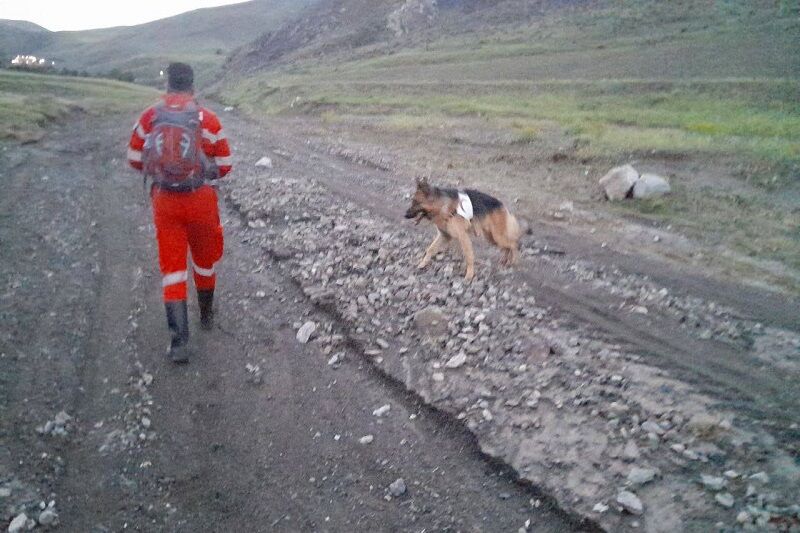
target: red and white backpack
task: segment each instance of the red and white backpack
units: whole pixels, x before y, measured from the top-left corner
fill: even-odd
[[[202,111],[194,102],[190,102],[178,109],[163,103],[156,106],[150,133],[146,135],[142,156],[143,169],[145,176],[152,178],[154,185],[165,190],[183,192],[195,190],[205,182],[206,157],[202,149]]]

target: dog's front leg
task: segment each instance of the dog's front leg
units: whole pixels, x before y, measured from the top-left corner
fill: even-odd
[[[470,282],[474,277],[474,253],[471,240],[464,226],[460,224],[457,224],[458,229],[455,233],[455,236],[461,246],[466,265],[465,281]]]
[[[441,249],[446,243],[448,239],[445,236],[441,231],[437,230],[437,235],[426,251],[425,255],[421,261],[418,265],[418,269],[423,269],[427,267],[430,263],[432,259]]]

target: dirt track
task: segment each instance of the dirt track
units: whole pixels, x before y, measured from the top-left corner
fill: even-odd
[[[164,530],[452,530],[515,531],[531,518],[535,531],[566,531],[576,528],[565,515],[542,503],[534,490],[514,482],[511,470],[486,461],[468,431],[375,371],[353,346],[346,347],[345,362],[335,369],[329,366],[324,344],[299,345],[294,337],[298,323],[310,319],[325,327],[333,319],[311,304],[289,276],[281,272],[255,243],[235,212],[225,208],[227,255],[222,268],[218,327],[208,336],[193,328],[198,355],[188,368],[171,368],[162,357],[166,339],[149,215],[140,182],[124,166],[122,144],[130,118],[100,122],[84,118],[77,124],[61,125],[38,145],[5,147],[0,165],[5,194],[1,200],[0,237],[3,247],[0,346],[1,409],[0,487],[11,487],[11,495],[0,502],[9,521],[20,507],[54,499],[65,531]],[[757,362],[735,343],[696,338],[669,315],[654,312],[646,316],[610,312],[622,299],[572,278],[555,259],[533,255],[514,276],[531,284],[540,304],[555,310],[563,320],[639,351],[651,361],[716,396],[726,405],[769,420],[777,437],[788,444],[796,433],[798,398],[779,369]],[[303,131],[257,125],[232,115],[222,116],[242,170],[274,148],[291,155],[280,162],[283,174],[319,180],[331,193],[331,203],[348,199],[382,217],[397,219],[405,203],[395,191],[404,178],[316,150],[304,142]],[[633,257],[616,257],[620,269],[641,270],[676,293],[717,299],[757,321],[798,331],[796,301],[756,289],[736,287]],[[601,264],[613,253],[549,226],[533,224],[534,238],[568,254]],[[67,436],[41,435],[34,429],[63,410],[73,417],[66,425]],[[400,477],[409,485],[407,495],[386,500],[387,486]],[[371,411],[391,403],[390,415],[377,419]],[[360,436],[375,435],[372,444],[359,444]]]
[[[347,350],[344,362],[333,369],[319,344],[300,345],[295,339],[296,322],[311,319],[323,326],[330,320],[317,313],[291,281],[280,276],[242,231],[237,217],[225,210],[227,253],[221,277],[218,328],[206,335],[192,322],[197,354],[190,367],[174,368],[163,359],[166,337],[149,215],[140,181],[126,169],[122,158],[130,117],[114,117],[102,122],[87,117],[54,129],[39,145],[3,147],[0,234],[3,248],[0,357],[0,487],[10,488],[10,495],[1,499],[4,525],[23,509],[36,518],[39,501],[54,501],[64,531],[167,531],[516,530],[529,520],[537,531],[575,530],[564,515],[552,509],[534,490],[514,481],[511,470],[485,460],[471,435],[364,365],[360,355]],[[38,433],[36,428],[63,410],[70,415],[65,436]],[[398,498],[388,498],[388,485],[402,477],[409,491]],[[239,148],[243,132],[231,124],[228,131]],[[378,419],[371,411],[390,403],[391,413]],[[365,434],[375,436],[371,444],[358,443]]]

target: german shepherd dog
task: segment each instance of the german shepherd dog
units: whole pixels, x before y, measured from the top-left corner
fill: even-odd
[[[412,203],[405,215],[405,219],[415,219],[418,225],[423,219],[429,220],[437,227],[437,235],[428,248],[417,268],[423,269],[428,266],[433,257],[447,244],[454,239],[460,244],[466,264],[465,280],[469,282],[474,278],[474,254],[470,234],[483,235],[489,242],[502,250],[501,265],[512,266],[518,258],[519,225],[516,219],[498,199],[476,190],[468,189],[463,191],[433,186],[424,178],[416,180],[416,190],[412,198]]]

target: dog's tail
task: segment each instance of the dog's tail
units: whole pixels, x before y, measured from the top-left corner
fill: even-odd
[[[507,211],[507,220],[506,229],[507,237],[511,242],[518,243],[522,233],[519,223],[514,215]]]

